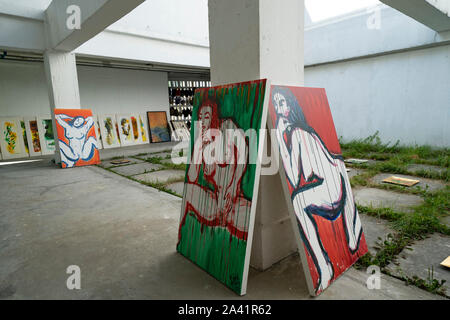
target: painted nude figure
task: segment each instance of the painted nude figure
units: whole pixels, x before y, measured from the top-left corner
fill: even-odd
[[[198,110],[198,120],[195,124],[196,126],[193,149],[187,175],[187,180],[185,191],[184,216],[188,211],[194,212],[197,218],[203,225],[214,226],[221,226],[228,229],[230,233],[240,239],[247,239],[251,202],[243,196],[241,188],[242,179],[247,167],[244,161],[238,159],[247,159],[248,145],[238,147],[225,133],[218,136],[213,133],[235,132],[238,128],[231,119],[219,119],[216,101],[206,100]],[[218,138],[223,140],[220,149],[224,150],[225,157],[221,158],[213,153],[207,151],[215,143],[219,144]]]
[[[59,139],[59,145],[61,152],[61,161],[66,164],[67,167],[73,167],[80,159],[86,161],[91,160],[94,155],[95,150],[98,149],[96,139],[92,136],[87,139],[87,136],[94,123],[93,117],[87,117],[86,119],[80,116],[76,117],[71,117],[63,114],[55,115],[56,122],[64,128],[64,134],[69,142],[69,144]]]
[[[334,221],[342,215],[346,239],[349,249],[352,254],[358,250],[362,231],[361,224],[351,191],[342,156],[332,154],[327,148],[315,130],[308,124],[295,96],[289,89],[281,88],[274,88],[272,95],[272,100],[276,113],[276,130],[285,171],[292,191],[291,198],[303,240],[307,249],[313,260],[319,274],[319,281],[316,290],[327,287],[334,276],[334,269],[327,252],[322,243],[314,216],[323,218],[329,221]]]

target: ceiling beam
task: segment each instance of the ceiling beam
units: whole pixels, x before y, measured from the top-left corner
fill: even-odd
[[[438,32],[442,32],[450,30],[450,6],[448,0],[379,0],[386,4],[434,30]]]
[[[47,47],[54,49],[65,51],[72,51],[101,32],[109,26],[123,17],[145,1],[146,0],[54,0],[46,10],[47,31],[48,39]],[[69,6],[76,6],[79,10],[79,16],[80,28],[69,28],[67,22],[71,20],[78,15],[72,11],[68,10]]]

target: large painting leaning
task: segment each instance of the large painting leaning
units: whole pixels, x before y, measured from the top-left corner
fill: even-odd
[[[88,165],[99,164],[100,160],[96,136],[96,132],[94,124],[94,119],[91,110],[83,109],[54,109],[59,147],[61,156],[61,164],[62,168],[69,168],[77,166],[84,166]]]
[[[295,228],[300,252],[310,293],[317,296],[368,251],[363,233],[360,219],[355,204],[328,102],[324,89],[292,87],[272,86],[269,106],[270,126],[275,129],[283,166],[280,172],[284,181],[284,191],[290,200],[288,204],[296,224]]]
[[[256,159],[261,150],[264,136],[260,136],[262,124],[266,123],[267,112],[264,103],[266,80],[257,81],[197,90],[194,98],[193,123],[191,130],[190,160],[187,166],[177,249],[182,254],[237,293],[242,295],[246,293],[246,288],[255,211],[259,184],[260,166]],[[232,137],[233,133],[242,134],[237,140]],[[253,134],[243,137],[244,132]]]

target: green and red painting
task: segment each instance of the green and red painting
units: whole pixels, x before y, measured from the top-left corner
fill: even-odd
[[[260,171],[259,155],[264,141],[260,132],[265,123],[267,112],[264,101],[266,93],[266,80],[256,81],[199,89],[195,92],[191,131],[191,139],[189,161],[186,171],[185,183],[177,249],[180,253],[237,293],[241,295],[246,294],[246,288],[252,236]]]

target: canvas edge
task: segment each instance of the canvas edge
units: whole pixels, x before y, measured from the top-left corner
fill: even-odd
[[[253,241],[254,228],[256,217],[257,211],[256,213],[259,191],[260,180],[261,174],[261,160],[263,155],[264,149],[265,140],[267,136],[264,131],[265,129],[268,116],[269,99],[268,98],[270,94],[271,83],[269,79],[260,79],[265,81],[265,91],[263,107],[262,113],[261,124],[259,131],[259,137],[258,154],[255,173],[255,179],[254,183],[252,203],[250,213],[250,221],[249,225],[247,242],[246,247],[246,253],[244,261],[244,265],[242,282],[240,295],[242,296],[247,293],[248,276],[250,264],[251,253]]]

